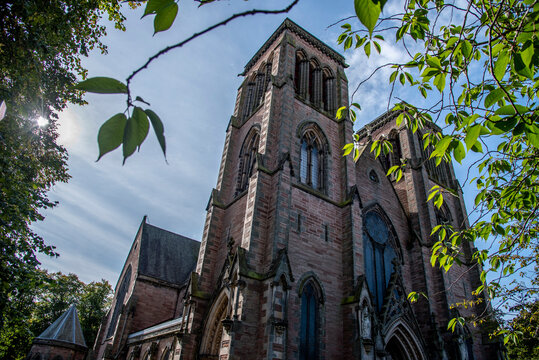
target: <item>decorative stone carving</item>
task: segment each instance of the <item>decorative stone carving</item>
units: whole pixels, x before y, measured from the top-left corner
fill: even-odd
[[[368,307],[364,306],[361,311],[361,338],[364,339],[371,339],[372,337],[372,328],[370,311]]]
[[[462,336],[459,336],[457,341],[461,360],[469,360],[467,345]]]

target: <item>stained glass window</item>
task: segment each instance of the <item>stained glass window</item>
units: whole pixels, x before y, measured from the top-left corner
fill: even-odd
[[[364,244],[365,266],[365,272],[368,286],[375,299],[375,303],[379,312],[382,307],[384,298],[389,282],[391,276],[394,270],[393,260],[396,256],[395,251],[392,247],[389,241],[390,234],[388,226],[382,218],[376,212],[372,211],[365,216]]]

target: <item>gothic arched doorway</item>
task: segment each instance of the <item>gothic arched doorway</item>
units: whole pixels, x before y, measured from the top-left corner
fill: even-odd
[[[228,316],[229,300],[225,291],[223,291],[216,300],[208,316],[205,329],[200,348],[200,356],[199,358],[203,360],[218,359],[223,335],[223,326],[222,321]]]
[[[385,350],[388,355],[387,360],[426,360],[424,353],[418,339],[410,330],[403,321],[399,321],[393,325],[387,333],[386,337],[386,345]]]

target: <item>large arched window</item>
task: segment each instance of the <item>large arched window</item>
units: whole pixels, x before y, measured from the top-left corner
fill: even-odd
[[[324,191],[325,187],[325,173],[327,149],[327,144],[322,141],[323,136],[316,128],[312,127],[305,131],[301,139],[300,156],[300,181],[319,191]]]
[[[301,294],[301,314],[299,360],[310,360],[319,358],[319,339],[320,316],[319,312],[320,296],[316,285],[313,280],[308,280],[303,286]]]
[[[129,265],[126,271],[122,281],[116,297],[116,301],[107,333],[107,338],[112,336],[116,328],[116,324],[119,316],[130,284],[131,270],[131,265]]]
[[[378,213],[374,211],[370,211],[365,215],[364,224],[364,244],[365,266],[365,272],[369,288],[374,297],[376,306],[379,312],[382,307],[384,298],[394,266],[393,261],[396,257],[395,249],[392,247],[390,239],[392,235],[387,224]]]
[[[258,151],[259,139],[259,134],[258,129],[254,128],[250,130],[250,131],[245,140],[240,153],[238,176],[238,182],[236,192],[238,194],[244,191],[248,187],[249,180],[253,173],[255,162],[256,164],[256,155]]]

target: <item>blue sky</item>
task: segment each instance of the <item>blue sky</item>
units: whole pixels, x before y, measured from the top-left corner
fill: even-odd
[[[106,279],[115,284],[141,220],[147,214],[149,223],[200,241],[205,217],[205,209],[211,190],[216,183],[226,127],[233,111],[236,92],[242,80],[238,75],[248,61],[287,16],[342,54],[342,49],[335,43],[341,28],[327,26],[338,20],[353,14],[353,1],[302,1],[287,15],[259,15],[239,19],[200,38],[180,49],[171,52],[155,61],[132,81],[132,91],[147,101],[164,122],[167,145],[167,165],[151,129],[139,153],[135,153],[122,167],[121,150],[110,153],[97,162],[97,133],[101,124],[113,115],[124,110],[125,100],[121,95],[85,95],[89,105],[83,107],[71,106],[60,115],[60,141],[69,151],[69,172],[73,178],[66,184],[57,184],[48,195],[59,202],[59,206],[45,212],[46,220],[33,225],[34,229],[61,254],[58,258],[40,258],[44,267],[51,271],[74,272],[85,282]],[[253,8],[284,8],[288,1],[230,1],[217,2],[198,8],[193,0],[181,2],[178,17],[170,30],[153,36],[153,17],[141,18],[143,7],[136,10],[125,9],[127,32],[121,32],[110,26],[104,42],[109,46],[109,55],[93,53],[83,61],[91,76],[108,76],[123,80],[159,49],[183,39],[237,12]],[[387,85],[388,69],[362,87],[356,96],[364,109],[359,115],[357,128],[386,110],[390,90]],[[344,53],[350,67],[347,71],[351,89],[377,66],[389,61],[397,61],[403,54],[398,48],[383,46],[382,56],[371,57],[368,61],[362,51]],[[401,4],[396,2],[386,4],[386,11]]]

